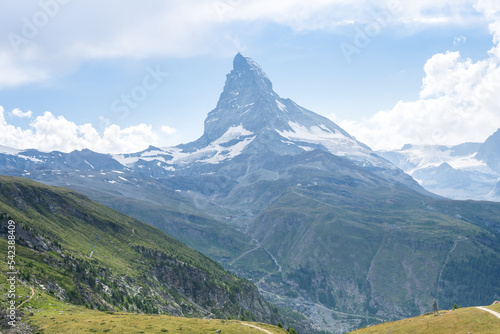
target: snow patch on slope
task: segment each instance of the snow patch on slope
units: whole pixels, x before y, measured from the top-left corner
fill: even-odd
[[[176,148],[172,152],[173,158],[170,163],[177,164],[185,164],[194,162],[198,162],[216,164],[228,159],[231,159],[240,154],[255,138],[255,136],[250,137],[254,133],[247,130],[241,125],[231,127],[220,137],[209,145],[194,152],[190,152],[186,153]],[[243,136],[244,138],[233,145],[226,147],[222,145],[228,143],[231,141],[241,139]]]
[[[159,163],[165,164],[168,166],[161,166],[168,171],[175,171],[175,165],[185,165],[196,162],[216,164],[228,159],[231,159],[239,155],[254,139],[253,132],[247,130],[241,125],[231,127],[220,137],[209,145],[193,152],[185,152],[181,149],[176,147],[169,147],[158,150],[145,151],[139,154],[129,155],[117,154],[112,157],[126,167],[133,167],[139,160],[148,161],[156,161]],[[233,145],[228,145],[232,141],[236,141]]]
[[[477,149],[458,150],[454,147],[423,145],[406,145],[401,150],[378,152],[410,175],[426,189],[441,196],[461,200],[471,199],[476,200],[483,200],[500,201],[499,197],[495,190],[500,179],[500,175],[489,167],[482,161],[475,158]]]
[[[277,99],[275,100],[278,107],[281,111],[287,111],[286,108],[286,106],[278,100]]]
[[[231,127],[219,138],[212,143],[215,145],[217,145],[225,143],[243,136],[249,136],[253,134],[253,132],[247,130],[240,124],[241,125]]]
[[[20,158],[22,158],[26,160],[28,160],[39,163],[43,163],[43,161],[37,158],[33,157],[20,154],[16,155]]]
[[[162,150],[152,150],[150,151],[146,151],[139,154],[115,154],[111,156],[124,166],[131,167],[140,160],[151,162],[149,161],[157,161],[165,163],[171,159],[170,152]]]
[[[119,154],[114,154],[112,155],[113,159],[114,159],[124,166],[129,167],[133,166],[133,164],[137,162],[140,158],[139,156],[134,156]]]
[[[292,129],[292,131],[281,131],[283,132],[277,130],[280,135],[288,139],[293,140],[300,140],[308,142],[319,143],[325,140],[337,140],[341,139],[346,138],[344,135],[325,129],[324,125],[320,126],[312,126],[309,128],[300,124],[291,121],[287,123]]]
[[[331,131],[328,127],[323,124],[316,126],[307,127],[291,121],[287,123],[292,129],[292,131],[277,131],[281,136],[291,141],[302,143],[318,144],[323,146],[331,153],[338,156],[347,156],[352,157],[357,156],[366,158],[370,157],[370,152],[368,151],[357,142],[341,133],[336,131]],[[298,146],[303,147],[304,145],[297,144]]]

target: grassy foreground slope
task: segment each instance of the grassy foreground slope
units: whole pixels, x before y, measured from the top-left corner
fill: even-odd
[[[44,334],[77,333],[191,333],[215,333],[218,329],[223,333],[239,333],[244,334],[263,333],[262,328],[274,334],[288,333],[280,327],[262,323],[252,323],[239,320],[187,318],[172,316],[91,310],[82,306],[74,305],[61,301],[40,289],[34,289],[34,294],[30,287],[20,283],[17,289],[17,305],[21,305],[17,314],[17,326],[11,330],[2,331],[2,333],[22,333],[21,328],[28,333]],[[1,265],[2,272],[0,278],[1,282],[5,282],[5,266]],[[3,309],[0,318],[6,313]]]
[[[42,185],[30,180],[0,176],[0,243],[2,267],[7,263],[7,222],[13,219],[16,223],[16,253],[17,287],[31,286],[52,296],[57,300],[103,311],[177,315],[188,317],[236,318],[277,323],[277,310],[266,303],[252,284],[229,273],[218,264],[155,228],[89,200],[84,196],[70,190]],[[6,295],[1,294],[0,306],[5,307]],[[96,242],[96,246],[91,259],[89,254]]]
[[[393,322],[389,322],[357,330],[351,333],[360,334],[397,333],[424,333],[443,334],[454,333],[495,334],[500,332],[500,319],[485,311],[472,307],[462,308],[451,311],[440,311],[438,317],[431,313],[416,317]],[[500,304],[485,307],[500,313]]]

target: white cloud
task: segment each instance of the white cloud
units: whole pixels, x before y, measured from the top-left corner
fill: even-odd
[[[123,153],[136,152],[142,150],[151,144],[155,145],[158,141],[158,137],[152,130],[152,125],[141,124],[122,129],[117,125],[113,124],[106,126],[101,137],[98,132],[91,124],[78,125],[68,120],[62,116],[54,116],[51,112],[46,112],[41,116],[36,117],[30,124],[29,129],[23,129],[7,123],[4,108],[0,106],[0,145],[23,149],[32,148],[38,149],[42,151],[50,151],[57,150],[65,152],[69,152],[74,150],[87,148],[97,152],[108,153]]]
[[[365,119],[359,122],[351,121],[345,121],[338,123],[344,128],[362,142],[368,143],[373,149],[394,149],[399,148],[405,144],[454,145],[469,141],[482,142],[497,129],[500,128],[500,99],[500,60],[497,55],[495,44],[489,58],[475,62],[470,59],[462,59],[459,52],[448,52],[444,54],[436,54],[427,61],[424,67],[425,73],[422,83],[419,99],[415,101],[399,101],[391,110],[378,112],[373,117]]]
[[[311,1],[295,0],[271,1],[267,0],[231,1],[218,1],[222,3],[235,3],[237,4],[223,7],[223,14],[221,19],[228,21],[247,20],[265,20],[289,26],[297,30],[332,29],[355,23],[365,24],[381,18],[388,12],[397,17],[391,18],[392,24],[408,26],[412,28],[424,29],[429,26],[442,25],[459,25],[468,24],[472,21],[477,21],[479,17],[473,6],[474,0],[425,0],[415,1],[393,0],[362,0],[358,1],[340,0],[315,0]]]
[[[161,131],[166,134],[169,135],[174,135],[177,131],[174,127],[170,127],[170,126],[163,125],[162,127],[161,125]]]
[[[39,68],[36,60],[29,59],[25,54],[23,57],[17,57],[15,53],[10,50],[2,50],[2,46],[0,42],[0,88],[4,87],[15,86],[31,82],[36,82],[49,79],[50,75],[49,76],[50,69],[40,64]],[[28,54],[30,51],[26,51]]]
[[[489,23],[489,30],[493,37],[493,42],[496,46],[490,50],[490,53],[500,59],[500,3],[496,0],[478,0],[475,5],[475,7],[478,11],[482,12]]]
[[[13,111],[12,109],[12,115],[21,118],[31,118],[32,116],[32,111],[30,111],[24,112],[17,108],[16,107]]]
[[[424,67],[425,74],[418,101],[399,101],[391,110],[378,112],[373,117],[358,121],[344,121],[339,124],[363,142],[367,143],[375,149],[396,149],[407,143],[435,145],[454,145],[469,141],[482,142],[500,127],[500,69],[500,2],[493,0],[481,0],[476,2],[475,8],[483,13],[485,18],[489,21],[489,28],[492,35],[494,45],[490,51],[488,58],[474,62],[470,59],[463,59],[458,51],[436,54],[427,61]],[[466,41],[464,36],[459,41]]]
[[[428,26],[452,24],[464,24],[479,19],[472,0],[424,0],[420,1],[386,0],[365,0],[359,1],[337,0],[212,0],[189,0],[179,1],[151,0],[146,3],[134,1],[112,0],[106,2],[91,0],[83,2],[77,1],[47,0],[38,2],[17,1],[9,3],[9,8],[0,12],[0,31],[4,31],[7,38],[0,39],[0,88],[48,80],[71,73],[84,63],[91,60],[122,57],[137,58],[168,56],[190,56],[204,54],[234,53],[238,46],[229,39],[219,38],[227,35],[228,25],[243,22],[271,22],[288,26],[296,30],[337,29],[357,23],[367,23],[377,20],[376,16],[390,8],[399,7],[398,14],[390,24],[424,28]],[[51,9],[47,9],[42,3],[57,4]]]

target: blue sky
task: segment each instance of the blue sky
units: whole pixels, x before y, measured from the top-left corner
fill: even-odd
[[[333,120],[363,142],[375,149],[394,149],[406,143],[452,145],[468,141],[482,141],[500,127],[500,101],[500,78],[498,41],[500,37],[500,6],[493,0],[464,1],[357,1],[323,0],[306,1],[222,0],[150,1],[143,3],[128,1],[96,1],[40,0],[3,4],[0,16],[0,124],[0,145],[22,148],[68,151],[87,147],[101,152],[136,152],[148,145],[167,146],[195,140],[202,134],[204,117],[215,107],[236,52],[242,51],[259,63],[270,78],[277,93]]]

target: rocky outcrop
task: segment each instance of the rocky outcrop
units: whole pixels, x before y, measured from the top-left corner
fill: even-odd
[[[156,284],[163,284],[169,289],[174,289],[179,295],[184,296],[191,303],[197,307],[197,311],[204,316],[215,317],[236,317],[244,312],[253,320],[273,323],[278,321],[276,313],[262,297],[255,286],[249,282],[235,277],[230,274],[219,276],[178,260],[160,251],[141,247],[136,248],[145,258],[152,260],[151,270],[144,277],[151,277],[148,281],[152,287]]]

